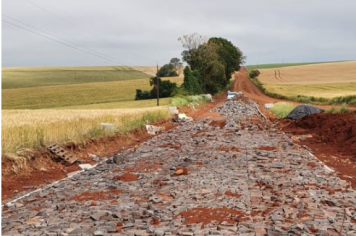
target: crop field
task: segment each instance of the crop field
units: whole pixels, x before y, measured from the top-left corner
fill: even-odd
[[[301,63],[276,63],[255,65],[246,65],[245,68],[249,71],[257,69],[259,70],[264,69],[276,68],[280,68],[294,66],[311,65],[316,64],[329,63],[327,62],[305,62]]]
[[[36,87],[49,86],[64,85],[77,84],[101,82],[119,81],[149,78],[149,75],[133,69],[129,67],[116,67],[54,67],[12,68],[2,68],[2,88],[5,89],[21,88]]]
[[[89,138],[107,135],[101,128],[100,123],[110,123],[114,124],[117,132],[125,132],[141,126],[147,121],[153,122],[160,118],[167,118],[169,115],[167,107],[150,107],[152,108],[128,109],[108,109],[75,110],[69,109],[63,110],[53,109],[31,110],[2,110],[2,152],[7,154],[14,153],[21,148],[28,148],[39,149],[43,144],[50,143],[62,143],[68,141],[81,142]]]
[[[315,64],[268,69],[260,69],[261,74],[258,78],[263,84],[267,91],[278,94],[290,97],[299,95],[306,96],[310,96],[326,98],[331,98],[339,96],[343,96],[356,95],[356,61],[350,61],[346,62],[339,62]]]
[[[171,98],[160,99],[160,107],[156,107],[156,99],[134,101],[136,89],[150,90],[149,79],[155,73],[156,67],[141,67],[137,70],[129,67],[116,67],[39,67],[17,68],[3,68],[2,93],[2,146],[3,158],[16,158],[15,152],[22,148],[39,149],[45,144],[54,142],[60,144],[67,141],[81,142],[89,138],[104,136],[109,134],[102,130],[99,123],[111,123],[115,125],[117,132],[125,132],[140,127],[147,121],[152,122],[160,118],[168,118],[167,105],[171,104]],[[183,81],[183,77],[162,78],[163,80],[168,79],[180,85]]]
[[[111,69],[114,67],[75,67],[71,68],[7,68],[3,70],[2,109],[36,109],[64,107],[69,106],[79,108],[86,105],[110,103],[109,108],[119,108],[128,107],[127,103],[122,105],[118,103],[131,101],[136,109],[141,105],[144,107],[148,106],[146,102],[135,102],[135,97],[136,89],[150,90],[149,81],[150,75],[144,73],[130,68],[121,67],[117,67],[117,70]],[[168,79],[180,85],[183,81],[183,77],[171,77],[162,79]],[[80,80],[75,80],[74,74],[75,70],[78,75],[82,76]],[[113,103],[119,106],[114,107]],[[153,102],[148,103],[153,105]]]

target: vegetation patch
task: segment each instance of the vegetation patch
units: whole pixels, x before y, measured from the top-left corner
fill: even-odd
[[[93,66],[91,67],[44,67],[2,68],[2,89],[26,88],[33,87],[53,86],[60,85],[83,84],[89,83],[108,82],[140,79],[148,79],[149,75],[129,67],[109,66],[98,67]]]
[[[16,153],[16,151],[23,148],[40,149],[46,144],[51,143],[56,143],[61,144],[70,141],[77,143],[81,143],[90,138],[94,138],[113,135],[117,133],[124,133],[142,127],[146,122],[153,123],[159,118],[169,118],[169,113],[166,107],[159,108],[137,109],[86,110],[8,110],[2,111],[2,152],[6,154],[9,153]],[[103,130],[100,123],[109,123],[114,124],[115,130],[111,132]]]
[[[290,103],[283,102],[279,102],[274,104],[274,107],[273,107],[269,109],[275,116],[279,118],[283,118],[287,116],[296,106],[294,104]]]

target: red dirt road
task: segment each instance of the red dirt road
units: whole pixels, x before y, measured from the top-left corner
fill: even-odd
[[[248,73],[248,72],[245,67],[241,67],[238,73],[235,73],[234,77],[235,81],[232,87],[232,90],[237,92],[240,91],[247,97],[253,100],[257,103],[258,103],[260,110],[266,115],[270,117],[271,115],[265,110],[263,108],[266,103],[284,102],[288,102],[293,103],[297,105],[302,104],[296,102],[285,100],[273,98],[266,95],[257,87],[253,84],[249,78]],[[317,105],[317,107],[324,109],[329,109],[332,107],[338,107],[340,106],[324,105]],[[349,104],[348,109],[352,110],[356,110],[356,106],[354,105],[350,105]]]
[[[283,100],[272,98],[266,95],[257,87],[252,83],[248,76],[248,73],[245,67],[241,67],[238,73],[235,74],[235,81],[232,87],[233,91],[241,91],[247,97],[255,101],[259,105],[260,109],[263,108],[264,103],[272,103],[280,101],[284,101]]]

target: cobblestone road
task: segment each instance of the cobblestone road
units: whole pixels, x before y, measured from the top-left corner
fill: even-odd
[[[222,113],[222,118],[213,120],[207,119],[184,123],[169,131],[156,136],[133,149],[128,150],[111,158],[92,169],[83,172],[9,205],[2,210],[2,235],[203,235],[341,235],[356,235],[356,194],[345,181],[339,179],[333,171],[323,165],[305,149],[292,142],[290,138],[259,116],[254,102],[229,101],[214,110]]]

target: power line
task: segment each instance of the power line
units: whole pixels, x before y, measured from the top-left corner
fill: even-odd
[[[121,65],[130,67],[130,66],[115,58],[102,53],[98,52],[95,51],[85,47],[73,42],[48,32],[37,27],[35,27],[24,22],[9,16],[5,14],[1,14],[4,16],[12,20],[20,23],[36,30],[49,35],[55,38],[59,39],[75,46],[78,47],[82,48],[94,54],[98,54],[99,55],[115,61]]]
[[[118,63],[117,61],[101,56],[94,53],[92,53],[88,51],[82,50],[82,49],[72,45],[60,41],[49,37],[45,35],[39,33],[29,29],[12,23],[3,19],[1,20],[6,23],[16,27],[32,33],[39,36],[47,39],[58,43],[63,45],[77,50],[103,59],[109,61],[113,62]]]
[[[26,1],[34,6],[50,15],[51,15],[64,22],[65,22],[70,25],[80,30],[85,33],[100,39],[110,43],[112,43],[112,42],[96,34],[94,34],[77,26],[77,25],[67,20],[52,12],[40,6],[29,0],[24,0]],[[151,59],[146,57],[147,56],[140,55],[133,53],[130,54],[135,54],[135,55],[140,57],[144,57],[149,60],[152,61],[156,61]]]

